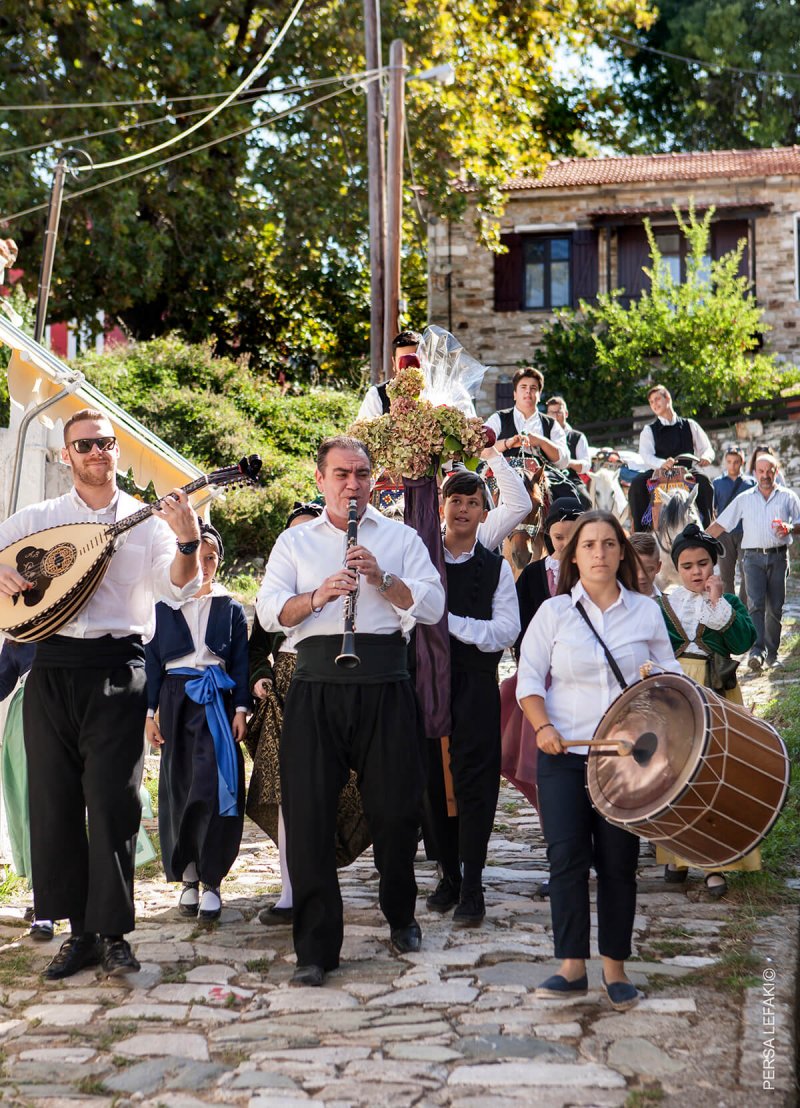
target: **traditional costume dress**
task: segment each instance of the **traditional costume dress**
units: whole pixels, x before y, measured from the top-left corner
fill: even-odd
[[[714,606],[704,596],[679,586],[664,594],[655,597],[662,610],[673,649],[684,673],[699,684],[713,689],[720,695],[740,705],[744,703],[730,655],[746,653],[756,640],[756,630],[745,606],[735,594],[724,594]],[[742,870],[749,871],[761,869],[760,849],[756,848],[739,861],[726,866],[715,866],[711,872]],[[682,869],[691,864],[658,846],[656,852],[657,862]]]
[[[241,751],[232,734],[230,724],[234,711],[249,710],[247,624],[244,609],[216,582],[208,594],[189,598],[181,603],[159,603],[156,607],[156,633],[146,649],[148,715],[159,709],[159,726],[164,739],[159,780],[159,832],[166,879],[179,882],[192,862],[196,864],[200,881],[217,889],[238,855],[244,819],[244,769]]]

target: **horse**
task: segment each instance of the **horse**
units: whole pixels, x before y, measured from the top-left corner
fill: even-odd
[[[503,556],[509,562],[515,581],[531,560],[537,560],[543,556],[543,539],[542,528],[550,498],[548,482],[545,466],[537,464],[533,459],[523,459],[523,464],[519,471],[531,500],[531,512],[503,542]]]
[[[655,533],[656,539],[661,552],[662,566],[657,583],[663,591],[679,583],[679,576],[673,564],[671,557],[672,546],[675,538],[689,523],[695,523],[702,528],[702,523],[695,504],[699,490],[696,484],[690,492],[687,488],[675,487],[661,493],[661,508]]]
[[[621,486],[618,469],[605,465],[589,475],[589,495],[594,508],[612,513],[620,522],[623,526],[629,528],[630,524],[630,513],[627,498]]]

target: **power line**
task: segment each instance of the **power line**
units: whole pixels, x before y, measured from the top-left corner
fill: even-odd
[[[800,80],[800,73],[787,73],[783,71],[775,71],[733,66],[711,61],[705,61],[671,52],[629,39],[609,31],[605,31],[608,37],[633,48],[639,50],[703,69],[741,75],[790,80]]]
[[[125,124],[92,132],[82,132],[0,152],[0,159],[37,151],[48,147],[67,144],[92,138],[144,128],[179,119],[187,118],[206,112],[206,107],[180,113],[172,113],[154,119]],[[329,84],[350,81],[359,83],[371,75],[371,71],[366,70],[356,73],[331,77],[314,79],[305,83],[286,86],[278,90],[274,90],[267,95],[288,95],[292,93],[306,91]],[[263,90],[255,88],[236,101],[236,106],[252,104],[265,95]]]
[[[217,105],[203,118],[193,124],[183,132],[159,144],[147,151],[142,151],[91,166],[79,166],[73,171],[77,173],[94,169],[112,168],[156,153],[173,145],[202,127],[222,111],[262,73],[267,64],[289,30],[304,4],[305,0],[297,0],[286,21],[275,37],[267,50],[262,56],[251,71],[236,88],[221,103]]]
[[[160,167],[190,155],[204,150],[234,138],[241,137],[295,113],[310,108],[353,90],[355,86],[345,86],[316,99],[292,107],[263,119],[257,123],[147,165],[71,193],[65,193],[63,199],[64,203],[124,180]],[[47,209],[49,204],[45,202],[7,216],[0,215],[0,224],[10,223],[27,215]],[[379,71],[363,83],[370,83],[381,78]]]
[[[214,93],[190,94],[178,96],[165,95],[149,98],[129,100],[63,102],[58,103],[44,102],[10,105],[0,104],[0,112],[66,110],[76,108],[87,109],[140,106],[151,104],[174,103],[197,100],[223,99],[228,93],[218,92]],[[278,87],[258,86],[249,90],[252,94],[257,92],[264,96],[278,96],[295,90],[301,86],[291,85]],[[333,78],[318,79],[307,83],[306,87],[327,81],[352,79],[357,80],[369,76],[372,70],[363,70]]]

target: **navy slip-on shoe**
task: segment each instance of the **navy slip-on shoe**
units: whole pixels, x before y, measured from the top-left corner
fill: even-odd
[[[602,975],[602,986],[613,1008],[617,1011],[625,1011],[637,1005],[642,997],[636,987],[630,982],[619,982],[607,983]]]
[[[561,975],[556,974],[547,979],[535,989],[534,995],[541,998],[563,999],[573,996],[582,996],[588,994],[588,980],[585,974],[581,977],[573,981],[569,981]]]

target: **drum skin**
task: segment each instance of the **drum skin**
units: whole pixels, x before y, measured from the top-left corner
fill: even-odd
[[[626,689],[610,706],[594,733],[594,740],[633,743],[633,755],[610,754],[602,750],[591,750],[587,763],[587,786],[592,805],[610,822],[671,851],[703,869],[732,864],[757,847],[777,819],[787,795],[790,766],[784,743],[773,727],[682,674],[653,675]]]

